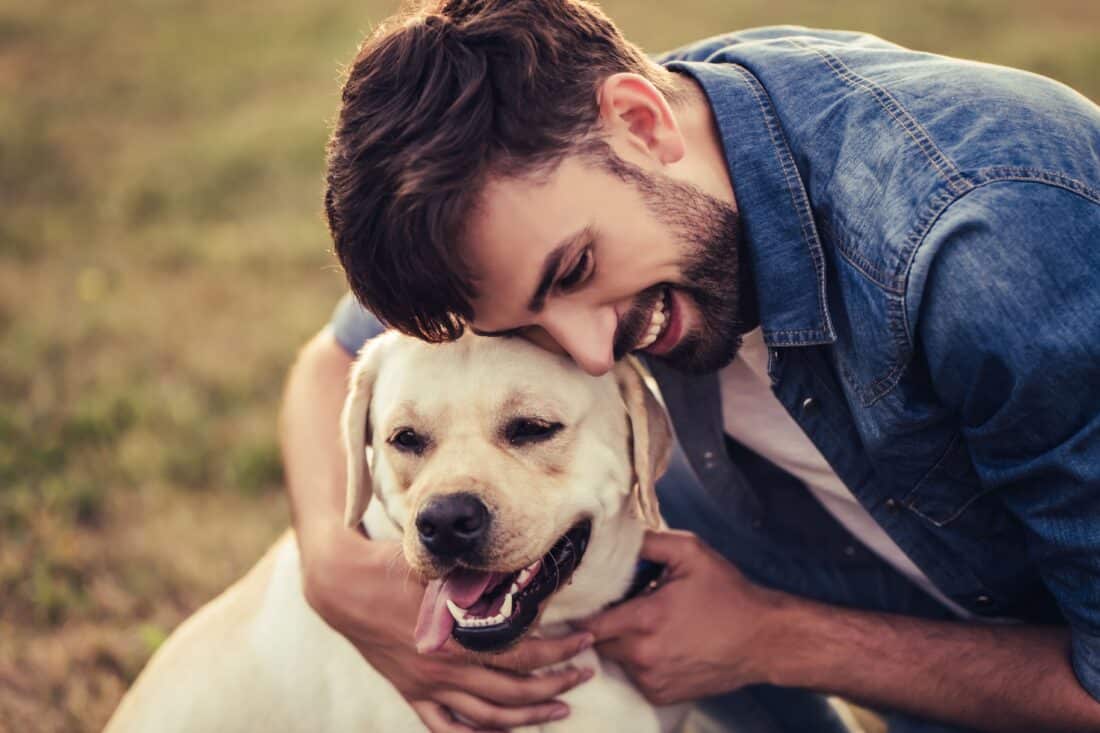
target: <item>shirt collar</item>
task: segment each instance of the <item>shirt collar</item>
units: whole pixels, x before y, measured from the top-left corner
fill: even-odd
[[[705,90],[719,130],[741,218],[743,245],[747,247],[756,287],[764,341],[770,346],[798,346],[832,343],[836,338],[827,305],[824,255],[805,190],[770,96],[753,74],[738,64],[668,62],[669,70],[689,73]]]

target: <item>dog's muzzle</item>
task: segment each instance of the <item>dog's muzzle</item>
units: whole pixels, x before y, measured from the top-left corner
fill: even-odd
[[[565,533],[543,557],[523,568],[505,573],[457,568],[429,584],[421,608],[416,630],[417,650],[424,653],[439,649],[451,636],[464,647],[473,651],[490,652],[502,650],[519,639],[537,618],[540,605],[569,580],[583,557],[591,534],[591,522],[585,519]]]

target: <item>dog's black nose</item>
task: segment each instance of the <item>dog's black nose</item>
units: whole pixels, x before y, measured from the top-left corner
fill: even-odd
[[[490,519],[488,509],[476,496],[466,493],[456,493],[435,498],[419,513],[415,522],[421,542],[430,553],[441,558],[453,559],[478,548],[486,536]]]

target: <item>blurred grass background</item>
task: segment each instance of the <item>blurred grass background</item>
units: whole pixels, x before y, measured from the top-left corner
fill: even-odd
[[[0,0],[0,731],[98,731],[148,656],[179,621],[245,571],[287,522],[275,430],[281,383],[299,345],[325,321],[342,288],[320,212],[323,147],[338,98],[340,71],[372,24],[394,10],[396,2],[114,0],[110,3]],[[609,0],[603,5],[631,38],[653,52],[717,32],[759,24],[790,23],[870,31],[912,47],[1035,70],[1100,100],[1100,4],[1092,0],[912,0],[908,2],[696,0]]]

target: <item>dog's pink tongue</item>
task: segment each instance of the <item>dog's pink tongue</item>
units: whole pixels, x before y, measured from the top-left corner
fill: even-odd
[[[415,640],[416,648],[419,653],[429,653],[437,650],[443,646],[452,631],[454,620],[445,602],[449,599],[456,605],[463,608],[469,608],[484,593],[493,579],[500,576],[496,573],[484,572],[465,569],[457,569],[440,579],[431,581],[427,586],[419,612],[415,632]]]

